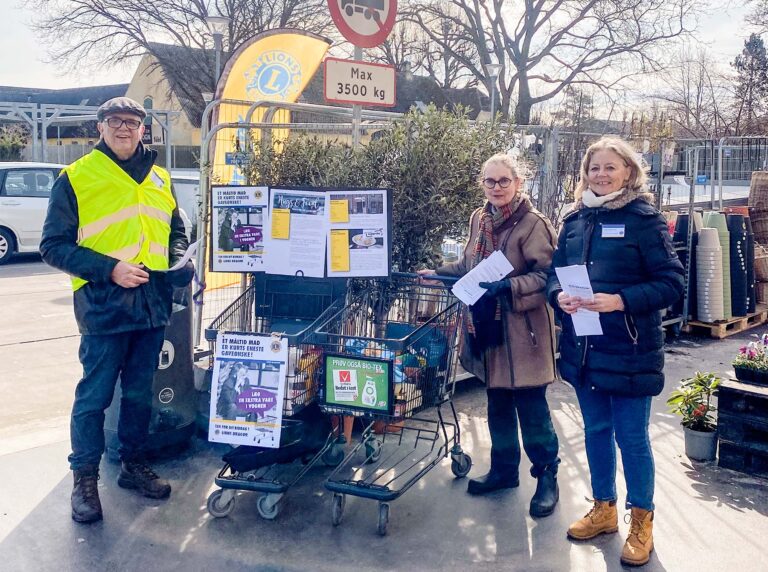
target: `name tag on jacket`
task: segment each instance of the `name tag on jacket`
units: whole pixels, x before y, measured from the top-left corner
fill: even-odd
[[[625,224],[602,224],[602,238],[623,238],[625,235]]]

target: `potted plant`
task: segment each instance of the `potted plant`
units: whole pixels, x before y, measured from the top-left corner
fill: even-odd
[[[721,380],[712,372],[697,372],[693,377],[683,379],[679,388],[673,391],[667,400],[671,412],[681,416],[685,435],[685,451],[687,456],[692,459],[704,461],[714,460],[717,446],[716,420],[713,414],[716,410],[712,402],[713,393],[720,384]]]
[[[768,348],[768,334],[763,334],[758,341],[751,342],[746,345],[741,347],[737,356],[732,362],[737,380],[762,384],[768,384],[768,353],[765,352]]]

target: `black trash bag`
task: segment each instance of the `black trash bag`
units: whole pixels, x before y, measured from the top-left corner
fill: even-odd
[[[239,446],[224,455],[221,459],[236,472],[245,472],[276,464],[287,464],[299,459],[313,456],[322,449],[331,430],[330,420],[320,409],[316,403],[304,408],[301,412],[289,419],[284,420],[281,431],[280,447],[276,449],[253,446]]]

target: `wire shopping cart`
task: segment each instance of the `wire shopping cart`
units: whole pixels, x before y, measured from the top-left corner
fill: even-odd
[[[309,278],[254,275],[243,293],[206,329],[205,335],[214,356],[218,333],[279,333],[287,338],[289,355],[280,442],[277,449],[251,446],[238,446],[223,456],[224,466],[214,480],[218,488],[208,497],[207,508],[212,517],[227,517],[235,507],[235,490],[264,492],[257,502],[257,510],[262,518],[272,520],[279,514],[284,494],[320,460],[333,467],[344,459],[343,444],[337,443],[328,418],[317,405],[316,385],[313,381],[321,364],[321,348],[306,342],[308,335],[342,306],[345,287],[342,281],[315,281]]]
[[[398,498],[441,461],[450,455],[452,471],[456,477],[465,477],[471,469],[472,459],[461,449],[459,424],[452,398],[455,384],[456,342],[462,314],[460,304],[445,285],[424,285],[414,274],[394,274],[392,279],[370,281],[360,294],[319,324],[310,338],[313,344],[322,349],[322,362],[317,378],[321,410],[333,414],[365,416],[370,420],[360,441],[331,473],[324,486],[333,493],[332,521],[335,526],[341,523],[347,494],[379,501],[378,533],[385,536],[389,519],[389,503]],[[453,421],[445,421],[441,407],[448,404]],[[431,416],[419,415],[432,407],[435,411]]]

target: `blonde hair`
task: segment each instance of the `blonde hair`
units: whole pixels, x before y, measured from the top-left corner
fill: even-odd
[[[575,189],[574,196],[576,200],[580,199],[584,191],[588,190],[588,170],[593,155],[599,151],[610,151],[618,155],[630,170],[630,175],[625,187],[630,190],[646,190],[647,174],[643,162],[629,143],[619,137],[603,137],[588,148],[581,162],[580,178]]]
[[[482,181],[487,167],[492,164],[500,164],[507,168],[512,174],[514,178],[523,181],[530,178],[530,169],[525,163],[505,153],[497,153],[489,158],[483,163],[478,180],[478,184],[482,185]]]

